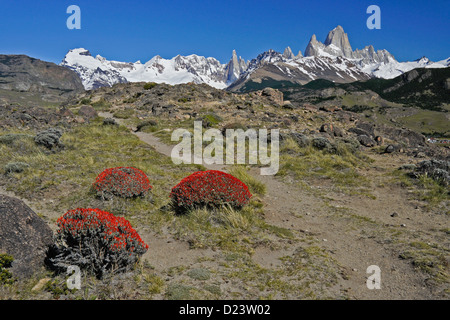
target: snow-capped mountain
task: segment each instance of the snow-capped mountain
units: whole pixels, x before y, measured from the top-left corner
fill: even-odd
[[[249,81],[260,83],[265,79],[271,79],[279,81],[289,81],[295,83],[304,84],[319,78],[337,82],[351,82],[359,80],[367,80],[371,78],[369,74],[361,70],[359,66],[352,61],[343,57],[329,54],[324,54],[316,56],[303,57],[299,55],[293,58],[288,49],[282,54],[273,50],[270,50],[261,54],[256,58],[251,60],[246,71],[240,75],[242,76],[227,88],[231,90],[237,91]],[[287,55],[292,58],[286,58]]]
[[[371,44],[362,49],[352,50],[348,36],[340,25],[329,32],[324,43],[317,40],[316,35],[312,36],[305,50],[305,56],[300,55],[294,56],[290,47],[286,48],[282,54],[273,50],[266,51],[250,62],[246,71],[242,73],[240,78],[228,87],[231,90],[239,90],[249,81],[260,83],[267,78],[279,81],[288,81],[293,83],[304,84],[315,79],[324,79],[340,83],[350,82],[369,79],[374,77],[390,79],[416,68],[444,68],[450,66],[450,58],[437,62],[432,62],[425,57],[411,62],[398,62],[391,53],[386,50],[375,50]]]
[[[139,61],[133,63],[129,63],[116,61],[110,61],[99,55],[94,58],[87,49],[79,48],[69,51],[63,60],[61,65],[69,68],[77,72],[80,76],[84,85],[87,90],[94,89],[103,86],[110,86],[116,83],[135,82],[155,82],[159,83],[164,82],[171,84],[175,84],[191,82],[198,83],[205,83],[213,87],[222,89],[236,80],[247,67],[247,63],[242,58],[238,58],[235,51],[233,51],[233,57],[228,64],[221,64],[218,60],[214,58],[195,55],[183,56],[179,55],[170,59],[164,59],[157,55],[144,64]]]
[[[246,62],[233,51],[230,61],[226,64],[221,64],[216,58],[199,56],[194,54],[187,56],[177,56],[167,60],[157,55],[144,64],[139,61],[133,63],[129,62],[110,61],[99,55],[94,58],[87,50],[82,48],[70,50],[60,64],[77,72],[87,90],[119,83],[139,81],[175,84],[191,82],[198,83],[205,83],[219,89],[228,88],[232,90],[238,90],[248,81],[260,82],[264,79],[282,80],[302,84],[320,78],[338,82],[350,82],[369,79],[375,77],[390,79],[416,68],[442,68],[450,66],[450,58],[437,62],[432,62],[425,57],[411,62],[398,62],[391,53],[386,50],[375,50],[371,44],[362,49],[352,50],[348,36],[340,25],[328,33],[324,43],[318,41],[316,35],[312,36],[305,50],[304,57],[300,51],[296,56],[288,46],[283,53],[269,50]]]

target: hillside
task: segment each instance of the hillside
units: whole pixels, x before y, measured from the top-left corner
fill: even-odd
[[[361,113],[330,106],[324,101],[313,104],[305,97],[287,101],[281,91],[271,88],[239,94],[191,83],[176,85],[149,83],[126,83],[79,93],[67,101],[58,109],[6,105],[0,108],[0,162],[4,163],[0,177],[0,192],[24,200],[55,233],[58,228],[57,221],[66,211],[77,208],[98,208],[128,220],[150,248],[132,270],[99,279],[86,272],[81,277],[82,290],[67,290],[66,275],[41,268],[31,277],[0,287],[0,298],[54,299],[344,299],[449,299],[448,239],[449,195],[446,175],[436,175],[436,163],[449,163],[449,148],[428,144],[424,135],[391,123],[377,122]],[[174,164],[169,156],[175,144],[171,137],[175,129],[193,130],[195,120],[202,121],[203,131],[213,128],[221,132],[228,128],[281,129],[279,172],[274,176],[260,176],[260,165]],[[252,194],[251,201],[240,210],[228,207],[191,209],[180,215],[173,209],[169,195],[173,187],[190,174],[209,169],[226,171],[245,183]],[[105,168],[134,167],[146,173],[152,186],[151,193],[141,197],[98,197],[91,187],[95,179]],[[382,269],[382,290],[369,290],[366,285],[367,267],[376,264]],[[320,80],[301,90],[315,90],[324,86],[329,96],[339,95],[341,89]],[[61,130],[46,131],[47,145],[38,144],[37,134],[50,128]]]
[[[58,65],[23,55],[0,55],[0,103],[13,102],[24,105],[31,104],[59,103],[76,93],[85,90],[78,75],[74,72]]]

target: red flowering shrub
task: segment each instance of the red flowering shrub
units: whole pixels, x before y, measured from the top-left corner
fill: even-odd
[[[96,180],[93,184],[93,187],[96,191],[98,196],[107,199],[111,198],[113,196],[117,196],[126,198],[130,198],[145,195],[152,187],[146,174],[141,170],[131,167],[118,167],[114,168],[110,168],[105,170],[97,176]]]
[[[172,189],[170,196],[177,211],[186,211],[187,209],[201,207],[218,207],[227,204],[234,208],[239,209],[246,205],[252,196],[247,187],[243,182],[231,175],[224,172],[213,170],[207,171],[198,171],[181,180],[181,182]]]
[[[52,265],[56,267],[65,268],[70,265],[75,265],[92,272],[101,278],[105,274],[109,272],[113,273],[127,270],[137,262],[140,256],[148,250],[148,246],[143,241],[127,220],[121,217],[117,217],[108,212],[97,209],[79,209],[69,211],[57,220],[57,224],[59,228],[57,231],[54,252],[54,257],[51,258]]]

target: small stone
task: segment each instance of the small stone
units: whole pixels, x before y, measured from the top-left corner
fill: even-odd
[[[398,215],[398,213],[397,212],[394,212],[389,216],[393,217],[397,217]]]
[[[401,224],[401,227],[406,227],[406,224]]]
[[[39,291],[43,288],[45,284],[49,282],[52,279],[48,278],[44,278],[40,280],[39,281],[31,290],[31,291],[36,292],[34,291]]]

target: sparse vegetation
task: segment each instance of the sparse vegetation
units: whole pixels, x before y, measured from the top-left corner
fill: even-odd
[[[149,82],[145,84],[144,85],[143,87],[145,90],[149,90],[155,87],[156,85],[157,87],[157,83],[153,82]]]
[[[336,284],[355,276],[342,266],[341,255],[354,254],[370,243],[383,244],[380,252],[397,264],[410,263],[429,276],[432,289],[445,287],[448,283],[448,253],[444,246],[448,232],[442,222],[435,231],[412,230],[416,224],[403,219],[416,219],[430,213],[447,213],[448,191],[428,176],[412,178],[407,174],[413,166],[387,176],[393,162],[408,159],[403,152],[384,153],[385,146],[364,148],[347,129],[362,115],[358,111],[370,114],[378,112],[351,95],[342,106],[354,106],[353,120],[345,120],[349,113],[319,110],[319,106],[304,108],[295,100],[291,109],[278,108],[255,93],[234,95],[205,86],[187,85],[173,86],[136,83],[104,88],[100,95],[93,91],[83,104],[92,104],[96,110],[114,112],[114,118],[121,118],[119,127],[109,120],[95,117],[85,122],[61,122],[62,131],[59,141],[66,147],[55,153],[34,143],[33,137],[47,127],[0,128],[0,163],[26,163],[25,170],[10,170],[7,175],[1,175],[0,187],[30,201],[47,223],[57,226],[59,214],[71,208],[97,208],[129,221],[150,248],[139,263],[130,263],[129,272],[98,279],[89,274],[83,274],[82,291],[67,291],[63,274],[46,273],[26,282],[13,282],[8,292],[1,288],[0,298],[89,299],[324,299],[359,298],[358,293],[342,290]],[[280,170],[277,177],[259,178],[257,174],[258,166],[233,165],[225,167],[227,172],[245,184],[252,196],[244,206],[234,207],[221,200],[218,206],[185,206],[181,216],[174,208],[169,196],[174,185],[195,172],[208,170],[200,165],[174,165],[170,158],[157,153],[154,148],[139,140],[130,129],[136,127],[140,137],[150,133],[169,145],[172,131],[177,128],[192,130],[194,121],[200,119],[217,129],[282,128]],[[151,197],[97,197],[92,185],[99,173],[107,168],[138,167],[152,181]],[[390,203],[378,201],[378,197],[385,197],[392,193],[395,208],[409,203],[415,215],[399,211],[400,217],[389,217]],[[334,136],[334,132],[316,132],[325,122],[341,127],[344,134]],[[335,231],[340,233],[348,246],[343,251],[338,240],[324,237]],[[40,292],[30,290],[43,276],[51,279]],[[335,87],[328,83],[316,82],[310,86]],[[423,290],[416,294],[437,296]],[[81,104],[75,101],[72,112]],[[121,114],[128,107],[132,112]],[[376,215],[370,212],[377,207]]]
[[[8,269],[12,266],[13,258],[13,257],[7,254],[1,253],[0,254],[0,283],[1,285],[5,285],[12,284],[14,281],[13,275],[11,273]]]

